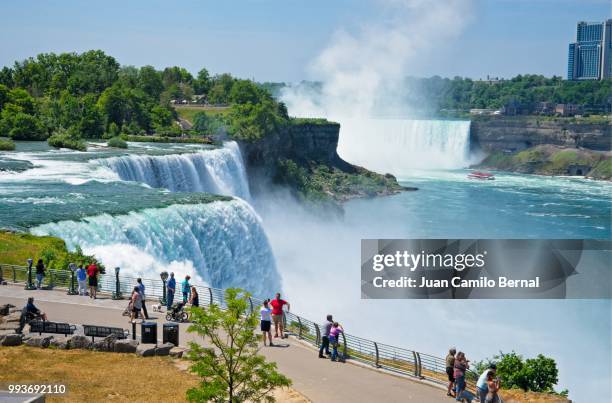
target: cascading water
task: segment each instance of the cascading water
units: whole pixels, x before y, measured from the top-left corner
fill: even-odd
[[[109,158],[98,160],[99,163],[108,167],[112,170],[123,180],[141,182],[156,188],[165,188],[174,192],[204,192],[241,197],[245,199],[250,198],[247,176],[238,145],[234,142],[226,142],[223,148],[204,150],[192,153],[174,154],[158,156],[146,155],[132,155]]]
[[[338,147],[338,154],[348,162],[382,173],[391,173],[398,176],[406,175],[417,169],[453,169],[462,168],[470,165],[470,121],[464,121],[354,118],[345,119],[339,118],[334,120],[341,122],[340,137]]]
[[[64,221],[40,225],[30,230],[35,235],[52,235],[62,238],[70,249],[80,246],[85,253],[94,253],[109,267],[118,266],[130,273],[157,279],[160,269],[180,265],[194,267],[201,278],[215,288],[240,287],[248,290],[257,296],[265,296],[280,289],[280,282],[271,248],[258,216],[249,204],[238,199],[227,202],[214,202],[206,204],[176,205],[159,209],[148,209],[123,215],[113,216],[107,214],[85,218],[80,221]],[[154,262],[151,267],[147,267],[149,259]],[[139,256],[134,251],[145,252]]]

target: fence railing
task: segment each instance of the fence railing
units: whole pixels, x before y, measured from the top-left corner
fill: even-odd
[[[407,349],[373,341],[345,333],[341,333],[339,349],[345,358],[353,360],[395,373],[443,384],[448,382],[444,358],[434,356]],[[292,312],[284,312],[284,318],[285,328],[299,339],[317,347],[321,344],[321,329],[317,323],[297,315]],[[136,283],[136,277],[106,273],[98,276],[98,288],[100,292],[116,293],[118,278],[120,291],[127,298]],[[47,269],[42,288],[71,288],[72,274],[70,270],[53,270]],[[0,264],[0,282],[5,281],[9,283],[28,283],[28,267]],[[214,304],[225,308],[224,290],[192,284],[198,289],[200,304],[209,305]],[[164,294],[164,283],[161,278],[156,280],[143,278],[142,282],[145,286],[147,300],[156,297],[162,298]],[[475,383],[478,377],[476,373],[468,370],[466,374],[466,381],[469,390],[475,391]],[[250,296],[250,312],[256,311],[263,304],[263,300]],[[180,286],[176,287],[175,300],[181,300]],[[32,268],[32,280],[35,285],[35,270]]]

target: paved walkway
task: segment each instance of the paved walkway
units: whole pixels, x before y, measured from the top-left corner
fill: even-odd
[[[442,389],[420,382],[401,377],[395,376],[354,364],[343,364],[317,358],[317,352],[312,348],[293,338],[283,340],[284,347],[265,347],[260,351],[270,360],[276,362],[280,371],[292,379],[294,388],[315,402],[374,402],[378,401],[391,402],[412,402],[433,403],[450,401]],[[0,304],[9,303],[19,307],[23,306],[28,296],[34,296],[36,305],[48,314],[49,320],[80,324],[95,324],[121,327],[132,330],[127,318],[121,315],[122,311],[127,305],[127,301],[115,301],[106,296],[94,301],[87,297],[69,296],[63,291],[25,291],[22,286],[0,286]],[[147,307],[152,320],[158,322],[158,342],[161,342],[161,324],[165,322],[165,313],[154,313],[149,303]],[[187,324],[180,324],[180,344],[185,345],[199,337],[186,332]]]

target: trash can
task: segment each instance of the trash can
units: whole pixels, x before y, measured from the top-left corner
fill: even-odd
[[[175,323],[164,323],[163,328],[163,343],[171,343],[178,347],[179,344],[179,325]]]
[[[157,322],[142,322],[141,327],[141,342],[151,344],[157,344]]]

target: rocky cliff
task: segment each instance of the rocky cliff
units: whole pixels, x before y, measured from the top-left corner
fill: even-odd
[[[268,134],[263,138],[254,142],[240,142],[242,154],[249,171],[250,186],[253,193],[265,190],[267,185],[271,183],[286,185],[295,190],[299,197],[313,201],[324,201],[328,199],[343,201],[351,198],[393,194],[403,190],[392,175],[380,175],[352,165],[341,159],[337,153],[340,124],[321,120],[295,120],[277,132]]]
[[[474,148],[479,148],[486,152],[500,151],[511,152],[517,152],[534,146],[547,144],[567,147],[582,148],[600,151],[610,151],[612,139],[610,122],[604,123],[593,123],[567,119],[558,119],[531,117],[492,117],[473,119],[471,127],[471,143]]]

